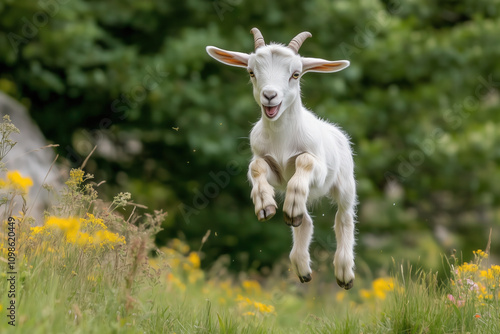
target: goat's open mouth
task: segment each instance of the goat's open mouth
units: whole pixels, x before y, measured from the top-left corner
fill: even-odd
[[[281,104],[281,103],[275,106],[265,106],[263,105],[264,110],[267,117],[271,119],[272,118],[273,118],[278,114]]]

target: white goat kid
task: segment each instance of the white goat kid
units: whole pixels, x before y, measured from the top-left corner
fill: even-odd
[[[224,64],[246,68],[251,78],[255,100],[261,106],[262,116],[252,129],[250,139],[253,157],[249,167],[248,176],[253,186],[251,194],[258,220],[263,222],[275,216],[277,206],[274,196],[274,187],[286,193],[283,208],[285,222],[293,227],[293,246],[290,256],[293,269],[302,283],[311,281],[311,274],[309,248],[313,232],[313,222],[307,210],[307,204],[324,196],[331,196],[336,202],[338,206],[334,227],[337,240],[337,249],[334,259],[335,273],[338,285],[348,290],[353,286],[354,274],[354,225],[356,198],[356,190],[353,170],[354,166],[349,139],[337,126],[319,119],[311,112],[302,106],[299,80],[305,72],[337,72],[349,66],[349,62],[345,60],[335,61],[301,57],[297,52],[305,39],[312,36],[309,32],[301,32],[286,46],[278,44],[265,45],[264,39],[258,28],[252,28],[256,52],[249,54],[224,50],[210,46],[206,48],[209,55]]]

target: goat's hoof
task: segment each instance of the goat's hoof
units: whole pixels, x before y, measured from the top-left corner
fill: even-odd
[[[295,217],[290,217],[285,211],[284,213],[284,217],[285,223],[289,226],[297,227],[301,225],[302,223],[303,218],[303,214],[299,215]]]
[[[276,212],[276,208],[274,206],[270,205],[266,207],[266,208],[259,211],[257,216],[259,221],[265,221],[270,219],[274,216]]]
[[[352,280],[347,283],[345,283],[341,281],[337,278],[337,284],[342,288],[346,290],[348,290],[352,288],[353,286],[353,280]]]
[[[298,276],[301,283],[306,283],[311,281],[312,279],[311,275],[310,273],[305,276]]]

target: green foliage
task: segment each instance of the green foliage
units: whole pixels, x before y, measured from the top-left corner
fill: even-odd
[[[481,246],[490,227],[498,227],[500,182],[499,156],[500,133],[495,126],[500,120],[498,88],[500,84],[499,1],[310,1],[299,3],[290,0],[275,2],[222,0],[171,2],[157,0],[135,1],[0,1],[0,87],[18,99],[29,98],[30,112],[50,140],[60,145],[59,154],[78,167],[96,143],[100,145],[86,167],[89,172],[109,182],[101,187],[110,195],[124,188],[139,202],[170,212],[158,241],[162,243],[174,234],[197,246],[208,229],[218,234],[206,241],[206,265],[224,253],[230,253],[235,269],[262,268],[289,252],[290,233],[278,216],[268,223],[259,223],[254,216],[245,174],[250,155],[247,136],[259,114],[244,70],[219,65],[204,53],[206,44],[251,53],[253,40],[248,30],[257,25],[267,41],[287,42],[297,33],[307,29],[314,36],[300,49],[303,55],[332,59],[350,59],[351,67],[335,75],[308,74],[303,81],[304,102],[319,115],[341,125],[353,140],[360,201],[359,214],[358,266],[387,269],[388,257],[406,254],[427,268],[439,264],[438,251],[457,247],[468,251]],[[334,212],[326,202],[316,207],[316,241],[312,254],[328,251],[331,259],[335,245],[331,229]],[[314,258],[318,269],[324,259]],[[493,236],[500,237],[496,228]]]

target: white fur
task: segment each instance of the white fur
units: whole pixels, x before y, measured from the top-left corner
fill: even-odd
[[[274,188],[285,193],[283,210],[287,224],[298,227],[292,227],[294,244],[290,256],[292,267],[302,283],[311,280],[309,247],[313,231],[313,222],[307,210],[307,204],[324,196],[331,196],[338,203],[338,211],[335,217],[335,230],[337,241],[337,250],[334,258],[335,272],[339,285],[347,289],[351,288],[354,277],[354,228],[356,197],[355,181],[353,171],[354,167],[349,139],[344,132],[335,125],[320,119],[302,105],[300,91],[300,78],[294,78],[293,74],[298,72],[301,77],[306,71],[325,72],[336,72],[348,66],[348,61],[328,61],[320,59],[302,57],[283,45],[273,44],[258,48],[254,53],[248,54],[223,50],[213,47],[207,47],[207,52],[214,58],[228,65],[242,67],[253,73],[252,80],[254,98],[261,108],[262,116],[252,129],[250,139],[253,157],[250,163],[248,175],[253,187],[251,194],[259,220],[267,220],[273,216],[277,207],[274,197]],[[280,105],[278,113],[270,119],[265,111],[265,107]]]

